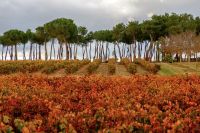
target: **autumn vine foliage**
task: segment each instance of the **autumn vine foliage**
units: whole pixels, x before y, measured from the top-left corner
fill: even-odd
[[[130,59],[126,58],[123,58],[120,62],[120,64],[124,65],[129,73],[134,74],[137,72],[136,64],[131,62]]]
[[[161,77],[152,75],[148,76],[117,77],[115,76],[108,77],[96,76],[87,76],[83,77],[71,76],[56,78],[50,78],[43,76],[18,75],[16,76],[0,76],[0,132],[76,132],[146,132],[196,132],[200,132],[200,78],[196,76],[168,77]]]
[[[153,74],[156,74],[160,69],[160,65],[152,63],[151,63],[148,61],[143,60],[139,59],[138,59],[134,61],[136,65],[137,64],[138,64],[148,71]]]
[[[9,74],[21,72],[22,73],[31,73],[40,71],[45,74],[49,74],[53,73],[58,70],[63,69],[65,69],[66,74],[70,74],[75,72],[83,66],[90,63],[90,61],[88,60],[53,60],[45,61],[39,60],[41,61],[0,61],[0,75],[3,74]]]
[[[98,68],[101,63],[101,60],[97,59],[95,60],[89,64],[89,66],[87,68],[87,72],[90,74],[94,73]]]

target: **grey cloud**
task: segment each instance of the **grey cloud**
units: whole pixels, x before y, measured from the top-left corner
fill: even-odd
[[[61,17],[65,17],[74,19],[77,24],[85,26],[89,28],[89,30],[107,29],[112,28],[113,25],[119,22],[126,22],[127,24],[128,20],[135,19],[140,20],[147,19],[147,14],[151,13],[158,14],[162,14],[166,12],[189,13],[193,14],[197,16],[200,15],[200,10],[198,7],[200,1],[196,0],[0,0],[0,34],[9,29],[16,28],[23,30],[25,30],[29,28],[33,29],[38,26],[43,24],[53,19]]]

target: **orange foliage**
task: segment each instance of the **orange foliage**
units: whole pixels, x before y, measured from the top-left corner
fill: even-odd
[[[20,75],[16,76],[0,76],[0,131],[31,132],[100,132],[151,132],[165,132],[169,131],[174,132],[200,132],[200,78],[196,76],[182,77],[170,77],[148,76],[116,77],[89,76],[81,77],[72,76],[57,78],[40,77],[25,75]]]

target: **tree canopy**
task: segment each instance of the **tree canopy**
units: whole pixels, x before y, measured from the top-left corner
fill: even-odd
[[[17,45],[24,44],[24,50],[27,42],[31,43],[30,52],[30,56],[32,56],[34,52],[32,48],[33,44],[41,50],[41,46],[44,46],[45,50],[45,59],[51,59],[52,53],[54,53],[54,58],[56,58],[55,52],[55,48],[54,44],[56,39],[60,46],[57,52],[57,59],[63,59],[63,55],[64,51],[63,47],[65,46],[66,58],[67,60],[72,59],[72,54],[77,54],[77,46],[84,45],[86,48],[82,51],[87,52],[88,43],[96,41],[95,47],[97,54],[96,52],[95,58],[102,57],[96,55],[100,53],[104,54],[104,45],[106,45],[106,50],[110,51],[108,43],[114,43],[114,52],[116,59],[118,53],[121,59],[130,55],[130,60],[134,54],[134,58],[142,56],[142,49],[144,52],[144,58],[151,61],[155,57],[158,62],[161,56],[164,61],[165,56],[170,54],[172,57],[176,55],[178,61],[185,53],[188,57],[189,60],[195,53],[196,57],[200,50],[198,46],[198,41],[200,30],[200,17],[194,17],[190,14],[178,14],[174,13],[168,14],[168,13],[161,15],[153,15],[150,19],[139,22],[140,21],[131,21],[127,24],[121,23],[116,24],[112,29],[108,29],[96,31],[88,31],[87,27],[81,26],[77,26],[72,19],[63,18],[59,18],[51,21],[47,23],[42,26],[37,27],[34,32],[29,29],[25,32],[16,29],[12,29],[4,33],[0,38],[0,43],[4,47],[9,47],[12,53],[13,46],[15,46],[15,57],[17,60]],[[50,48],[51,46],[50,54],[48,51],[49,42],[52,42]],[[117,52],[115,46],[119,47]],[[74,46],[75,51],[73,51],[72,46]],[[98,45],[99,41],[101,43],[99,47]],[[135,54],[139,54],[138,56]]]

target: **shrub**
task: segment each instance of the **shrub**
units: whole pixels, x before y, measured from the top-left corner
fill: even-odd
[[[10,74],[19,72],[26,73],[30,73],[35,72],[41,70],[43,71],[41,72],[47,73],[51,73],[58,69],[62,68],[65,63],[65,61],[3,61],[1,62],[0,63],[0,74]]]
[[[101,60],[97,59],[95,60],[89,64],[89,66],[87,68],[87,72],[90,74],[94,73],[94,71],[96,71],[99,66],[101,62]]]
[[[65,68],[68,64],[70,68],[71,69],[73,70],[69,70],[73,72],[76,71],[81,67],[91,62],[89,60],[85,60],[81,61],[77,60],[64,61],[60,60],[53,60],[49,61],[0,61],[0,74],[10,74],[19,72],[26,73],[30,73],[35,72],[40,70],[43,72],[41,73],[49,74],[53,73],[58,70],[61,69]]]
[[[123,58],[120,62],[121,65],[125,65],[125,66],[129,64],[130,63],[131,63],[130,59],[126,58]]]
[[[67,63],[71,63],[68,61],[48,61],[45,65],[45,66],[42,71],[42,73],[49,74],[53,73],[57,70],[64,68]]]
[[[30,73],[38,71],[42,69],[45,65],[45,61],[28,61],[30,62],[26,64],[28,65],[24,65],[24,69],[25,71]]]
[[[66,74],[70,74],[74,73],[79,70],[82,66],[89,64],[91,62],[89,60],[85,60],[79,61],[80,60],[77,60],[73,61],[69,63],[67,63],[67,65],[65,67],[65,72]]]
[[[86,60],[88,59],[84,60],[81,60],[80,63],[81,67],[82,66],[86,65],[90,63],[90,60]]]
[[[149,61],[141,60],[143,59],[139,59],[134,62],[136,62],[140,65],[145,69],[151,73],[155,74],[160,70],[160,66],[156,64],[150,63]]]
[[[173,59],[172,55],[168,55],[170,54],[166,55],[163,59],[163,62],[172,63],[173,63]]]
[[[9,74],[19,72],[22,70],[23,70],[23,66],[16,62],[12,61],[7,61],[3,62],[3,60],[0,64],[0,74]]]
[[[134,63],[130,63],[129,65],[128,63],[127,69],[129,73],[134,74],[137,72],[136,65]]]
[[[121,60],[120,64],[124,65],[129,73],[134,74],[138,71],[137,70],[136,68],[137,68],[135,64],[130,61],[130,59],[126,58],[125,58]]]
[[[69,63],[71,64],[67,64],[65,67],[65,73],[67,74],[71,74],[77,71],[78,71],[79,67],[79,64],[75,63]]]
[[[54,66],[47,66],[49,67],[45,67],[42,71],[42,73],[49,74],[54,73],[52,72],[56,72],[54,71],[58,69]]]
[[[29,73],[37,71],[43,68],[45,63],[44,61],[1,61],[0,64],[0,74],[10,74],[20,72],[24,73],[29,72]]]

